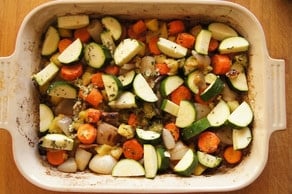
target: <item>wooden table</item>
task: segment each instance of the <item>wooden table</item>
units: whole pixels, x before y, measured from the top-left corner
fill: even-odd
[[[292,7],[292,1],[288,0],[271,0],[267,1],[261,0],[232,0],[246,7],[254,13],[263,26],[266,37],[268,49],[271,57],[285,59],[286,63],[286,74],[287,124],[287,130],[274,133],[270,139],[269,158],[266,167],[258,179],[248,187],[231,193],[258,194],[258,193],[277,194],[284,194],[292,193],[291,183],[289,177],[291,178],[291,155],[291,147],[292,138],[291,134],[292,126],[292,95],[291,82],[292,68],[292,40],[291,36],[292,29],[291,25]],[[51,194],[56,192],[43,190],[33,185],[21,176],[15,165],[12,154],[11,137],[7,131],[0,129],[0,135],[1,139],[0,144],[0,194],[30,194],[34,193],[41,194]],[[6,56],[11,54],[14,50],[15,42],[17,33],[24,16],[35,7],[49,0],[0,0],[0,22],[1,26],[0,35],[0,56]]]

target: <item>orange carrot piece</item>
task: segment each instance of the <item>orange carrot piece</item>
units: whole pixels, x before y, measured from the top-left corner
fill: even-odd
[[[220,141],[219,137],[214,133],[210,131],[205,131],[199,135],[198,142],[198,146],[199,150],[204,152],[207,153],[214,153],[218,148],[218,144],[219,146]]]
[[[177,43],[186,48],[190,48],[189,49],[193,48],[195,41],[195,37],[192,35],[188,33],[187,33],[183,32],[185,33],[180,33],[177,35],[176,42]]]
[[[97,129],[92,125],[87,123],[83,124],[82,124],[78,127],[77,132],[77,137],[80,142],[84,144],[91,144],[95,142],[96,140],[97,133]]]
[[[99,90],[98,90],[94,88],[93,88],[87,96],[85,97],[86,101],[94,107],[98,107],[99,104],[102,103],[103,99],[103,97]]]
[[[234,151],[233,146],[228,146],[224,151],[223,156],[226,161],[230,164],[235,164],[241,161],[242,157],[242,151],[240,150],[235,150]]]
[[[108,74],[117,76],[119,74],[120,68],[116,65],[110,65],[106,66],[104,70],[106,74],[107,73]]]
[[[82,43],[86,43],[89,42],[90,38],[91,38],[90,34],[87,29],[87,27],[83,27],[85,28],[76,29],[74,32],[74,38],[77,39],[79,38]]]
[[[143,34],[138,34],[134,33],[133,28],[133,26],[130,26],[127,31],[128,37],[131,38],[136,39],[142,42],[145,42],[146,40],[146,36]]]
[[[73,41],[72,40],[68,38],[63,38],[65,39],[61,39],[58,44],[58,49],[61,54]]]
[[[157,55],[161,54],[161,52],[158,47],[157,45],[158,39],[158,37],[154,36],[155,37],[151,37],[148,43],[148,47],[150,52],[151,53],[155,55]]]
[[[215,51],[219,46],[219,41],[213,38],[212,37],[209,43],[208,51],[211,52]]]
[[[98,72],[94,74],[91,76],[91,83],[99,88],[104,88],[104,84],[102,78],[102,73],[100,72]]]
[[[232,63],[231,59],[226,55],[220,54],[215,54],[211,59],[211,63],[213,67],[213,73],[218,75],[222,75],[228,72],[229,71],[230,71]]]
[[[163,127],[168,130],[169,130],[173,137],[174,137],[175,141],[179,141],[178,140],[180,136],[180,132],[179,128],[174,124],[176,123],[171,122],[169,123],[168,123]]]
[[[86,122],[91,123],[97,123],[100,119],[101,115],[101,111],[97,109],[91,108],[90,108],[86,110]]]
[[[137,35],[139,35],[143,33],[147,30],[147,27],[144,21],[142,20],[138,20],[137,22],[132,25],[133,34],[134,33]]]
[[[167,75],[169,73],[170,69],[166,63],[157,63],[155,66],[160,75]]]
[[[170,100],[175,103],[179,105],[181,100],[191,100],[192,96],[192,94],[190,90],[186,86],[182,85],[180,86],[170,94]]]
[[[123,153],[126,159],[127,158],[137,160],[138,160],[142,159],[143,155],[143,148],[141,144],[139,143],[137,139],[131,139],[124,142],[122,149],[123,149]]]
[[[175,35],[177,34],[185,31],[185,25],[183,21],[181,20],[174,20],[170,22],[166,25],[168,26],[168,31],[169,35]]]
[[[67,81],[71,81],[76,79],[82,75],[83,73],[83,65],[81,63],[77,63],[73,65],[63,65],[61,68],[60,75],[62,78],[63,79]]]
[[[127,121],[129,125],[132,125],[130,126],[136,127],[138,123],[137,119],[137,115],[135,113],[131,113],[129,116],[128,121]]]
[[[68,156],[65,150],[48,150],[46,154],[47,160],[51,165],[57,166],[63,163],[64,163]]]

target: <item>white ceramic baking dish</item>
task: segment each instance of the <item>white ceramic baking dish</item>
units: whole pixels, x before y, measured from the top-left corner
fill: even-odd
[[[149,193],[168,192],[166,193],[189,192],[226,191],[239,189],[248,185],[258,177],[264,168],[267,160],[269,139],[274,131],[286,128],[285,84],[284,61],[270,58],[267,49],[263,30],[259,22],[251,12],[237,4],[221,1],[203,1],[171,0],[166,1],[149,0],[142,2],[138,0],[107,0],[85,1],[62,0],[49,2],[38,7],[31,11],[25,18],[18,33],[15,52],[10,57],[0,57],[1,88],[0,93],[0,127],[8,130],[11,134],[13,142],[13,151],[14,159],[21,173],[32,183],[45,189],[61,191],[90,192],[118,192]],[[59,172],[45,164],[39,157],[37,145],[38,141],[37,133],[38,127],[38,98],[30,76],[39,69],[40,59],[40,51],[39,47],[42,34],[50,22],[60,15],[82,13],[100,15],[111,15],[124,18],[159,18],[163,19],[180,18],[186,18],[200,21],[205,20],[226,22],[236,29],[250,41],[250,59],[249,78],[250,88],[249,97],[252,107],[255,112],[253,134],[253,141],[250,155],[237,167],[225,173],[211,176],[204,176],[184,178],[173,175],[166,175],[158,176],[154,179],[138,178],[118,178],[86,172],[70,174]]]

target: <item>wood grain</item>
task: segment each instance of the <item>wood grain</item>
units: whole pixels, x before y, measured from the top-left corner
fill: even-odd
[[[290,37],[292,29],[291,25],[292,7],[292,0],[271,0],[267,1],[261,0],[231,0],[234,2],[243,5],[254,13],[262,25],[265,33],[268,50],[271,57],[284,59],[286,63],[286,75],[287,125],[287,129],[273,134],[270,140],[269,151],[269,156],[267,164],[263,172],[256,181],[242,190],[230,192],[234,194],[256,194],[260,193],[275,194],[285,194],[292,193],[291,182],[291,168],[292,164],[291,145],[292,140],[291,136],[292,124],[292,89],[291,85],[292,65],[292,38]],[[0,129],[0,194],[30,194],[34,193],[43,194],[57,194],[60,192],[52,192],[41,189],[33,185],[24,178],[18,170],[14,162],[12,148],[12,142],[11,137],[7,131]],[[49,0],[0,0],[0,22],[1,26],[0,35],[0,56],[7,56],[12,54],[14,50],[17,33],[23,18],[35,7]]]

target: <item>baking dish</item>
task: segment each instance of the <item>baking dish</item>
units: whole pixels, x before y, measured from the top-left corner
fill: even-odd
[[[67,0],[50,2],[37,7],[27,15],[20,28],[17,39],[15,52],[10,57],[0,58],[1,80],[1,91],[0,102],[1,106],[0,117],[0,127],[9,130],[12,136],[14,158],[18,168],[25,177],[34,184],[45,189],[63,191],[96,192],[131,192],[135,193],[142,192],[147,193],[156,192],[192,192],[225,191],[239,189],[246,186],[256,179],[262,171],[267,159],[269,138],[273,132],[286,127],[284,67],[284,61],[270,58],[267,51],[263,30],[255,17],[246,9],[233,3],[218,1],[180,1],[178,5],[177,1],[149,1],[145,2],[133,1],[84,1],[80,2]],[[67,174],[59,172],[48,166],[39,158],[37,148],[38,138],[36,132],[38,128],[38,98],[31,81],[31,75],[39,69],[40,59],[39,46],[41,35],[49,23],[54,20],[57,15],[82,13],[104,15],[113,15],[125,18],[149,18],[157,17],[162,19],[181,18],[187,18],[199,20],[221,21],[226,22],[232,26],[251,42],[249,78],[251,88],[249,98],[255,113],[253,134],[254,138],[251,153],[241,164],[227,173],[206,177],[205,176],[185,178],[169,175],[158,176],[153,180],[141,178],[116,178],[88,173]]]

